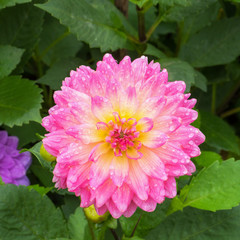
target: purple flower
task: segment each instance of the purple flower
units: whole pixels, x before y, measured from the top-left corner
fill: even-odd
[[[29,180],[26,175],[26,172],[29,167],[31,163],[31,156],[30,152],[27,152],[19,153],[19,150],[17,150],[18,142],[18,138],[15,136],[8,136],[8,133],[5,131],[0,131],[0,175],[4,183],[9,183],[17,185],[28,185],[30,184]]]

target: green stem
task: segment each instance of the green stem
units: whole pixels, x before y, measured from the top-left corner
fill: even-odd
[[[224,118],[237,113],[240,112],[240,107],[238,107],[233,109],[232,109],[225,112],[221,114],[221,118]]]
[[[110,228],[110,230],[115,240],[120,240],[120,239],[117,234],[115,230]]]
[[[39,59],[40,60],[46,55],[48,51],[52,48],[59,42],[71,33],[68,31],[67,31],[61,35],[51,43],[48,47],[44,49]]]
[[[214,115],[215,113],[215,109],[216,111],[215,107],[216,109],[216,91],[217,85],[215,82],[212,86],[212,96],[211,111]]]
[[[142,217],[142,212],[138,219],[136,224],[130,236],[131,237],[133,237],[139,223]]]
[[[141,43],[145,42],[146,38],[145,29],[145,21],[143,9],[138,7],[139,6],[136,6],[138,18],[138,31],[139,39]]]
[[[163,16],[161,16],[159,15],[156,20],[153,24],[148,31],[146,35],[147,40],[149,40],[151,36],[155,30],[162,21],[163,20]]]

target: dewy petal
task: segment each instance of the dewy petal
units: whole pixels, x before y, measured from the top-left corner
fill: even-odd
[[[176,186],[176,181],[174,177],[169,177],[164,183],[165,192],[165,196],[169,198],[173,198],[175,197],[177,193]]]
[[[117,75],[117,80],[126,88],[131,85],[132,75],[132,71],[131,60],[129,56],[125,56],[119,64],[119,67]]]
[[[131,147],[127,149],[126,152],[126,156],[130,159],[134,159],[136,160],[142,157],[142,153],[133,147]]]
[[[107,122],[111,120],[112,120],[112,114],[114,111],[111,102],[106,98],[98,96],[94,96],[96,97],[92,97],[91,108],[93,113],[100,121]]]
[[[144,147],[142,147],[141,150],[143,154],[142,158],[138,160],[138,163],[141,168],[148,176],[163,180],[166,180],[167,178],[166,171],[165,173],[165,168],[163,163],[160,159],[155,153],[148,149]]]
[[[163,202],[165,198],[165,192],[164,185],[163,181],[158,179],[152,178],[149,181],[150,188],[150,192],[149,194],[153,200],[154,199],[158,204],[159,202],[159,204]]]
[[[129,174],[127,179],[127,183],[129,186],[137,195],[141,200],[145,200],[148,199],[149,187],[148,178],[139,165],[138,161],[130,159],[129,160]]]
[[[138,206],[145,211],[149,212],[153,212],[156,208],[157,202],[150,197],[146,200],[145,201],[141,200],[135,195],[133,199],[133,200],[137,206]]]
[[[100,156],[96,162],[92,163],[89,176],[90,180],[90,187],[91,185],[92,189],[96,189],[99,186],[106,180],[109,178],[109,168],[113,158],[114,158],[114,156],[112,152],[110,150],[109,152]]]
[[[119,218],[122,214],[121,210],[120,212],[119,210],[111,199],[109,199],[106,203],[106,205],[111,215],[115,218]]]
[[[113,195],[112,194],[112,199],[116,206],[119,210],[122,213],[126,211],[128,207],[131,202],[133,196],[133,192],[131,190],[128,186],[127,184],[123,184],[121,187],[117,188],[117,189]]]
[[[123,215],[128,218],[132,216],[136,210],[137,209],[137,205],[132,201],[128,207],[128,208],[124,213]]]
[[[128,159],[124,156],[120,157],[115,157],[114,155],[114,159],[113,157],[110,167],[110,177],[115,185],[119,187],[121,187],[125,179],[128,175],[129,169]]]
[[[164,133],[158,130],[151,130],[150,132],[144,133],[139,137],[139,139],[143,145],[149,148],[158,148],[165,144],[168,139],[168,136]]]
[[[186,85],[184,81],[173,81],[175,82],[170,82],[166,84],[166,90],[165,94],[171,96],[169,95],[174,95],[178,93],[184,93],[185,89],[186,89]]]
[[[137,123],[137,127],[136,127],[138,131],[145,132],[149,132],[153,127],[153,120],[147,117],[143,117],[145,118],[141,118]]]
[[[90,161],[94,161],[94,162],[98,160],[99,157],[103,154],[107,153],[110,149],[110,144],[108,143],[100,143],[98,144],[91,150],[89,158]]]

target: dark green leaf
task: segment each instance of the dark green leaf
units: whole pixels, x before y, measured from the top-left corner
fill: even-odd
[[[192,84],[194,84],[195,79],[194,76],[194,70],[191,65],[188,64],[188,63],[176,58],[162,58],[164,59],[160,59],[159,62],[161,65],[161,69],[166,68],[168,72],[169,81],[178,81],[180,80],[185,82],[186,84],[186,91],[189,91]]]
[[[131,2],[137,5],[141,8],[142,8],[144,4],[150,1],[151,0],[130,0]]]
[[[0,3],[0,9],[2,9],[6,7],[15,6],[13,5],[20,4],[30,2],[33,0],[1,0]]]
[[[224,20],[214,22],[211,26],[205,28],[196,34],[192,36],[186,44],[182,46],[179,55],[182,59],[191,63],[195,67],[200,67],[211,66],[229,63],[235,59],[240,53],[240,46],[239,42],[240,38],[240,17],[236,18],[222,19]]]
[[[41,107],[42,98],[41,94],[41,90],[35,85],[33,81],[30,81],[26,79],[22,79],[18,76],[11,76],[0,80],[0,113],[1,111],[0,120],[0,124],[4,124],[11,127],[14,125],[21,125],[30,121],[34,121],[41,122],[41,117],[39,111]]]
[[[53,64],[53,66],[46,72],[47,73],[36,82],[40,83],[45,84],[51,87],[51,89],[52,89],[56,90],[61,88],[62,82],[65,78],[66,77],[70,75],[70,71],[73,70],[74,70],[81,65],[86,64],[81,59],[75,58],[71,57],[73,58],[68,58],[62,59]]]
[[[199,166],[203,167],[207,167],[211,165],[213,162],[217,161],[222,162],[222,158],[221,155],[218,154],[214,152],[208,151],[202,151],[200,156],[196,157],[193,159],[195,163]]]
[[[0,79],[7,76],[15,69],[17,65],[20,61],[22,55],[24,51],[25,50],[21,49],[8,45],[0,45]]]
[[[153,45],[149,44],[147,44],[147,48],[144,52],[144,55],[148,55],[153,56],[159,59],[165,58],[166,56],[164,53]]]
[[[240,201],[240,180],[239,176],[240,166],[240,161],[234,161],[234,159],[230,159],[225,161],[223,161],[220,165],[219,161],[215,161],[213,164],[208,167],[203,169],[198,175],[193,178],[189,186],[186,187],[187,192],[188,193],[184,192],[184,199],[181,197],[182,193],[180,195],[181,200],[183,200],[184,206],[190,206],[201,209],[213,211],[227,209],[231,209],[231,208],[239,205]]]
[[[191,208],[187,208],[182,212],[177,212],[169,217],[146,237],[146,240],[239,240],[239,232],[240,224],[239,220],[240,216],[240,207],[237,207],[229,211],[219,211],[215,213]]]
[[[99,1],[95,0],[90,1],[84,0],[80,1],[76,0],[64,0],[60,1],[56,0],[51,0],[44,4],[37,4],[37,6],[48,12],[60,20],[60,22],[68,27],[72,33],[76,34],[78,39],[89,43],[90,47],[100,47],[102,51],[111,50],[115,50],[121,48],[134,49],[134,45],[128,36],[128,32],[135,34],[135,32],[132,28],[128,23],[124,16],[116,9],[112,3],[106,0]],[[108,10],[108,14],[106,14],[106,9]]]
[[[133,232],[136,225],[137,224],[134,235],[141,237],[143,237],[147,235],[149,231],[153,229],[159,224],[166,218],[166,213],[169,206],[169,201],[166,199],[162,204],[158,205],[155,211],[153,212],[145,212],[139,209],[135,212],[133,216],[129,218],[121,217],[120,219],[120,223],[122,228],[124,232],[127,237],[130,237]]]
[[[153,0],[153,4],[156,5],[156,4],[160,4],[161,7],[163,5],[168,6],[173,6],[177,5],[182,6],[187,6],[191,5],[191,0]]]
[[[208,112],[200,111],[201,117],[201,131],[205,134],[206,138],[206,143],[211,146],[219,149],[219,150],[223,149],[224,150],[231,151],[235,153],[239,154],[239,148],[236,137],[233,130],[225,121],[218,117]]]
[[[34,240],[47,239],[61,237],[68,237],[67,228],[65,221],[61,212],[59,209],[56,209],[52,202],[45,196],[42,197],[40,194],[35,191],[29,191],[26,187],[22,186],[18,187],[17,186],[8,184],[9,185],[0,186],[0,235],[2,240]]]
[[[9,44],[26,50],[23,55],[21,63],[21,66],[23,66],[31,56],[39,38],[42,29],[43,19],[44,12],[39,9],[35,7],[30,3],[28,4],[24,4],[18,5],[14,7],[3,9],[0,13],[0,27],[1,31],[0,38],[0,44]]]
[[[207,78],[200,72],[196,70],[195,71],[195,81],[194,86],[204,91],[205,93],[207,90]]]

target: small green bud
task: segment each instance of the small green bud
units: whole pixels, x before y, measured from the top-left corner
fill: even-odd
[[[94,205],[89,206],[88,208],[84,208],[84,212],[86,217],[90,220],[95,223],[99,223],[105,221],[108,217],[109,213],[108,211],[103,215],[98,215],[95,209]]]
[[[40,154],[43,159],[49,162],[51,162],[56,161],[56,157],[55,157],[46,151],[46,149],[45,149],[43,144],[42,143],[40,150]]]

